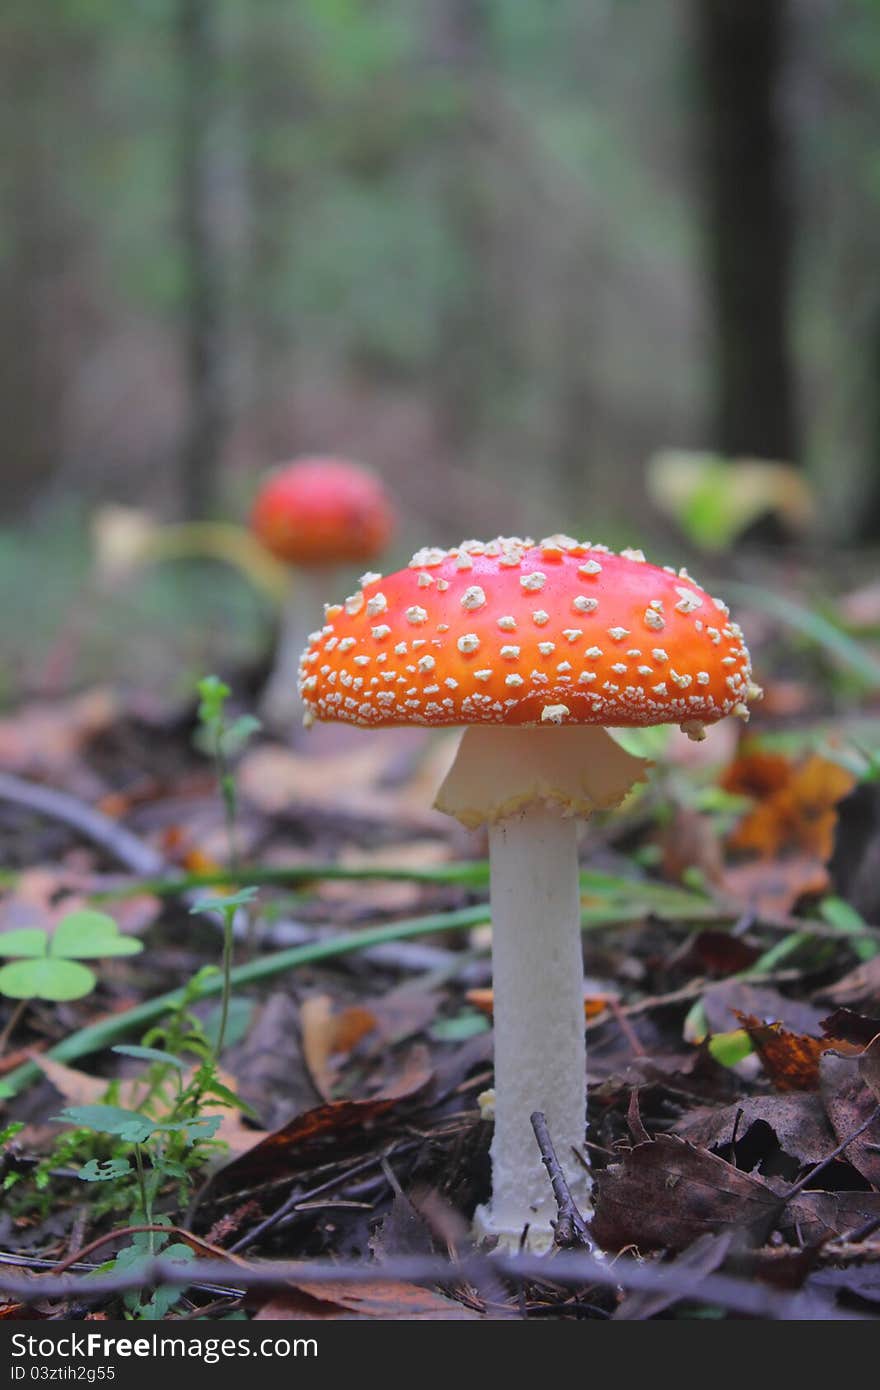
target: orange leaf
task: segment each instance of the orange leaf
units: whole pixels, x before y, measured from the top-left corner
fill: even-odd
[[[730,848],[753,851],[771,858],[784,852],[811,856],[824,864],[831,856],[837,819],[836,804],[855,786],[855,775],[834,762],[814,754],[797,768],[791,769],[787,780],[780,781],[780,759],[753,754],[749,760],[754,774],[756,759],[764,757],[764,765],[753,779],[752,792],[761,798],[755,808],[744,817],[729,839]],[[731,790],[748,790],[735,767],[724,783]],[[756,791],[763,775],[765,792]]]
[[[494,994],[492,988],[477,988],[467,991],[465,997],[467,1002],[491,1018],[493,1012]],[[599,995],[595,996],[585,995],[584,1002],[585,1015],[587,1019],[596,1017],[606,1010],[609,1004],[609,996]]]
[[[303,1056],[316,1089],[324,1100],[330,1100],[339,1080],[340,1067],[357,1043],[376,1028],[377,1020],[369,1009],[359,1006],[350,1006],[334,1013],[331,998],[326,995],[313,995],[304,1001],[300,1009]]]
[[[778,1023],[766,1024],[756,1017],[736,1010],[736,1014],[749,1036],[766,1073],[779,1091],[819,1089],[819,1060],[822,1053],[829,1049],[829,1039],[818,1039],[789,1032]]]

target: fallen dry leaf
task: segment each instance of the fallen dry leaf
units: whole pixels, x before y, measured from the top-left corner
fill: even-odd
[[[831,886],[830,874],[822,862],[808,855],[798,854],[775,858],[757,858],[724,868],[716,883],[726,896],[739,901],[745,909],[771,916],[790,914],[801,899],[808,897],[818,897],[828,892]]]
[[[849,1009],[839,1007],[828,1018],[821,1020],[821,1026],[826,1037],[844,1041],[866,1047],[880,1034],[880,1020],[866,1017]]]
[[[242,1190],[253,1184],[305,1169],[318,1162],[339,1161],[360,1152],[374,1142],[376,1125],[392,1119],[397,1107],[418,1096],[432,1079],[433,1073],[424,1047],[413,1046],[403,1071],[391,1085],[369,1099],[330,1101],[299,1115],[280,1128],[262,1138],[246,1152],[223,1166],[214,1179],[224,1190],[233,1187]]]
[[[861,1076],[859,1056],[844,1056],[835,1051],[825,1051],[820,1062],[820,1091],[828,1117],[839,1143],[849,1138],[868,1118],[877,1107],[878,1099]],[[844,1154],[845,1159],[873,1186],[880,1187],[880,1152],[875,1151],[880,1140],[880,1118],[864,1132],[848,1144]]]
[[[710,1032],[723,1033],[733,1028],[739,1012],[754,1016],[762,1022],[780,1023],[790,1032],[820,1036],[822,1011],[805,1001],[792,998],[769,986],[756,985],[747,980],[732,978],[711,984],[703,993],[703,1004]]]
[[[737,1159],[746,1153],[755,1163],[743,1162],[743,1167],[750,1169],[765,1156],[769,1156],[774,1144],[803,1168],[823,1160],[837,1144],[819,1097],[816,1093],[793,1091],[777,1095],[746,1096],[730,1105],[709,1110],[704,1108],[686,1115],[676,1126],[676,1134],[698,1147],[718,1149],[728,1148],[736,1137]]]
[[[368,1008],[355,1005],[336,1010],[329,995],[312,995],[305,999],[300,1008],[300,1021],[303,1055],[315,1088],[324,1100],[330,1100],[338,1084],[341,1070],[355,1045],[376,1029],[376,1018]]]
[[[592,1234],[602,1249],[613,1252],[632,1245],[642,1252],[659,1249],[681,1251],[705,1234],[734,1228],[758,1244],[768,1236],[779,1208],[779,1198],[766,1183],[733,1167],[722,1159],[671,1135],[659,1135],[624,1152],[619,1160],[596,1175],[594,1194],[595,1214],[592,1223]]]
[[[779,1091],[817,1090],[819,1083],[819,1063],[821,1055],[829,1045],[828,1040],[790,1032],[778,1023],[766,1024],[752,1015],[737,1012],[737,1016],[748,1035],[768,1077]]]
[[[490,988],[472,988],[465,993],[465,1001],[491,1018],[493,1011],[494,991]],[[585,993],[584,1000],[585,1017],[589,1020],[598,1017],[607,1010],[612,999],[616,1000],[618,996],[602,995],[597,995]]]
[[[307,1281],[297,1281],[291,1294],[278,1295],[255,1315],[256,1320],[282,1320],[304,1316],[302,1294],[312,1303],[307,1316],[331,1318],[370,1318],[402,1320],[471,1320],[481,1317],[480,1313],[451,1298],[409,1283],[379,1280],[368,1283],[323,1282],[311,1284]]]
[[[824,864],[832,856],[837,819],[836,806],[852,789],[856,781],[855,775],[838,764],[815,754],[799,764],[791,764],[779,755],[751,754],[733,765],[724,778],[725,789],[755,796],[759,802],[743,819],[728,838],[732,849],[773,857],[786,853],[804,855]]]
[[[81,756],[84,745],[98,734],[105,731],[119,718],[121,708],[118,696],[107,688],[97,687],[70,698],[46,702],[32,701],[22,706],[13,714],[0,720],[0,769],[22,776],[62,784],[84,796],[100,796],[105,788],[83,762]]]

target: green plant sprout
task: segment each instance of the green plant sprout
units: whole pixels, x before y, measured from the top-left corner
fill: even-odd
[[[129,1186],[135,1186],[125,1225],[171,1225],[168,1217],[155,1212],[156,1199],[163,1185],[171,1180],[186,1189],[192,1170],[204,1164],[222,1116],[199,1114],[203,1101],[210,1095],[221,1105],[241,1107],[241,1102],[217,1078],[207,1042],[197,1029],[185,1034],[187,1047],[203,1059],[186,1083],[187,1064],[181,1056],[150,1045],[118,1045],[114,1051],[148,1062],[144,1094],[137,1109],[106,1103],[67,1107],[54,1120],[69,1123],[90,1134],[118,1141],[125,1149],[106,1158],[89,1157],[76,1172],[82,1182],[114,1184],[117,1204]],[[139,1232],[100,1271],[129,1270],[149,1260],[160,1249],[170,1259],[191,1260],[193,1251],[183,1244],[168,1245],[162,1232]],[[163,1318],[184,1290],[160,1285],[145,1302],[143,1288],[125,1297],[128,1313],[135,1318]],[[169,1022],[170,1032],[189,1026],[181,1008],[179,1017]],[[146,1112],[146,1106],[157,1104],[168,1112],[154,1116]],[[166,1089],[169,1076],[173,1078],[174,1094],[169,1098]]]
[[[132,1146],[133,1165],[127,1156],[121,1155],[102,1161],[91,1159],[79,1169],[78,1177],[87,1182],[118,1182],[136,1174],[138,1201],[126,1225],[154,1225],[171,1224],[167,1217],[157,1216],[153,1210],[157,1192],[166,1178],[186,1178],[187,1168],[170,1153],[172,1139],[176,1138],[191,1146],[212,1138],[220,1122],[220,1116],[202,1117],[188,1120],[152,1119],[139,1112],[111,1105],[97,1104],[66,1108],[54,1119],[121,1139]],[[181,1243],[168,1246],[161,1232],[150,1231],[135,1234],[130,1244],[122,1247],[113,1259],[100,1267],[100,1272],[131,1270],[151,1259],[161,1247],[168,1258],[186,1260],[193,1258],[191,1248]],[[144,1288],[125,1295],[126,1310],[135,1318],[162,1318],[185,1290],[161,1286],[144,1302]]]
[[[238,867],[237,831],[238,801],[236,783],[230,760],[261,727],[260,721],[251,715],[242,715],[229,724],[226,718],[226,705],[231,693],[230,688],[216,676],[207,676],[198,683],[200,701],[198,708],[199,732],[197,742],[208,747],[213,757],[224,808],[230,865],[234,869]],[[219,912],[222,918],[224,937],[222,964],[223,986],[220,1022],[213,1056],[216,1062],[224,1043],[229,1012],[235,919],[237,911],[251,902],[258,891],[255,887],[246,887],[234,895],[202,899],[191,908],[192,912],[202,913]]]
[[[230,688],[216,676],[210,675],[198,682],[199,703],[197,713],[199,728],[196,738],[197,745],[213,757],[224,807],[230,862],[234,867],[238,862],[236,824],[238,811],[236,782],[230,761],[260,728],[260,721],[252,715],[242,715],[228,724],[226,718],[226,705],[231,693]]]
[[[248,887],[233,895],[200,899],[190,909],[191,913],[219,912],[222,918],[224,938],[222,965],[223,983],[220,1020],[213,1056],[215,1060],[220,1056],[224,1043],[228,1019],[231,994],[232,962],[234,939],[234,923],[238,909],[250,903],[259,891],[256,887]]]
[[[19,1000],[41,999],[54,1002],[70,1001],[85,996],[95,988],[97,980],[93,971],[80,963],[88,960],[136,954],[143,949],[142,942],[121,935],[115,921],[108,915],[89,909],[70,912],[60,921],[51,937],[45,930],[32,928],[17,929],[0,934],[0,956],[14,958],[12,963],[0,968],[0,994]]]

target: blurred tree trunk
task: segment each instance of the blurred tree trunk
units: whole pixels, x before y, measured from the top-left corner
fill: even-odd
[[[68,224],[60,209],[52,168],[56,153],[53,141],[54,94],[59,75],[54,48],[39,27],[22,26],[3,36],[3,57],[7,76],[0,99],[3,133],[3,239],[5,243],[0,286],[4,309],[0,324],[0,398],[3,420],[2,488],[0,509],[12,513],[41,494],[60,466],[63,456],[64,349],[69,346],[67,323],[61,312],[61,288],[72,250]]]
[[[880,311],[876,308],[869,328],[868,351],[869,361],[867,398],[869,411],[867,461],[860,503],[854,519],[855,538],[868,544],[877,545],[880,541]]]
[[[789,171],[780,111],[780,78],[785,58],[788,0],[693,0],[701,79],[702,107],[698,117],[707,212],[708,258],[716,348],[715,431],[717,447],[725,454],[796,460],[799,454],[788,325],[792,238],[789,199]]]
[[[181,489],[184,514],[188,519],[210,515],[216,503],[220,457],[229,424],[226,301],[226,256],[222,202],[222,166],[223,104],[221,15],[218,0],[179,0],[178,14],[182,89],[181,94],[180,163],[182,232],[185,267],[185,341],[189,394],[181,453]]]
[[[428,12],[428,54],[431,62],[449,71],[457,87],[456,130],[446,144],[446,194],[466,267],[464,279],[449,296],[435,381],[447,434],[454,447],[471,450],[478,442],[485,419],[514,372],[514,352],[505,313],[500,312],[498,289],[500,250],[497,235],[497,144],[496,75],[492,51],[491,14],[489,0],[434,0]]]

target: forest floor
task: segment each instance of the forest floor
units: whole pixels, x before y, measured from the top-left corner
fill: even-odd
[[[847,651],[809,648],[792,661],[789,641],[766,613],[757,620],[756,668],[767,695],[747,730],[729,720],[699,746],[665,729],[640,746],[656,760],[652,780],[617,813],[590,822],[581,846],[590,1126],[595,1212],[588,1237],[567,1226],[565,1248],[544,1259],[490,1257],[471,1246],[471,1215],[488,1194],[491,1127],[478,1102],[493,1080],[487,846],[430,808],[455,738],[415,732],[320,729],[291,746],[253,731],[222,693],[169,708],[103,687],[23,705],[0,721],[0,955],[0,1191],[0,1317],[434,1318],[877,1317],[880,1301],[880,704],[866,668],[830,675]],[[221,1029],[223,923],[232,934],[232,997]]]

